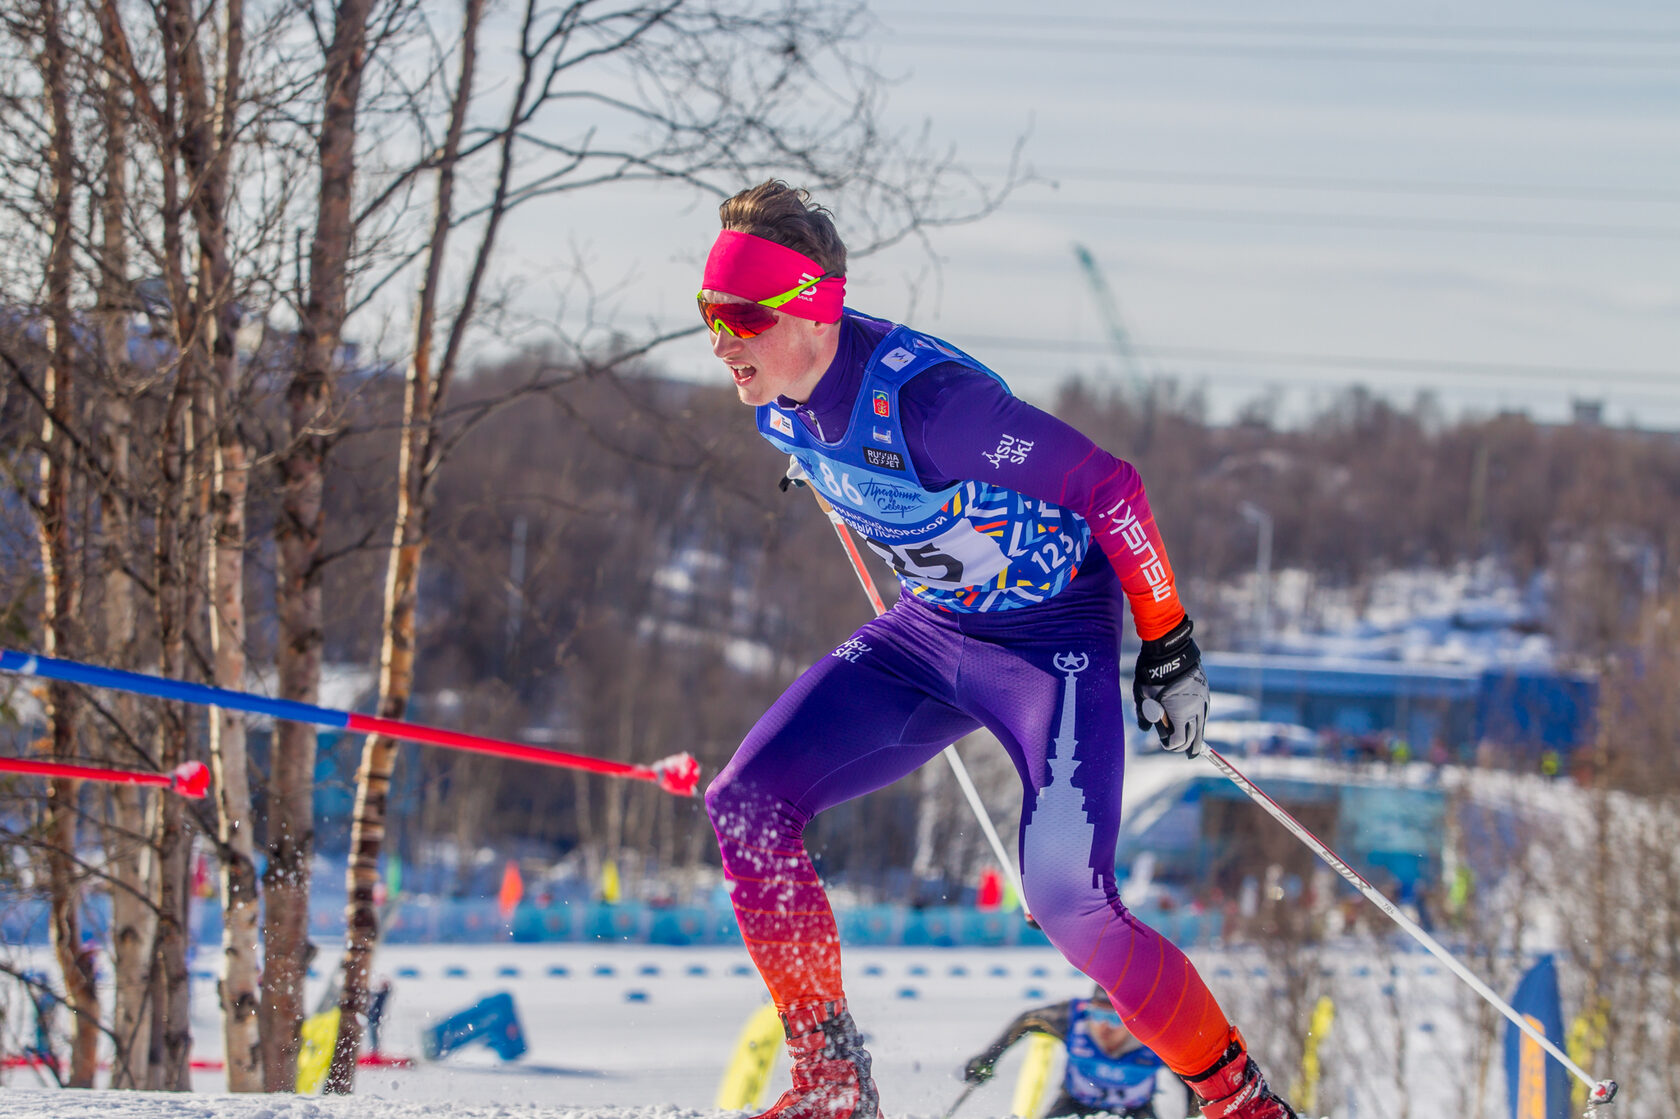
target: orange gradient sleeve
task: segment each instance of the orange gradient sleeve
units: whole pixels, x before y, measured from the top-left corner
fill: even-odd
[[[1109,469],[1077,501],[1066,501],[1086,518],[1094,537],[1115,570],[1132,609],[1135,627],[1140,639],[1149,640],[1165,635],[1186,615],[1177,593],[1174,574],[1139,474],[1132,465],[1093,447],[1093,455],[1108,459]],[[1087,472],[1092,464],[1088,461],[1078,468]]]

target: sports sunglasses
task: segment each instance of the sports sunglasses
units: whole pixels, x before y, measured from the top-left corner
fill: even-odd
[[[711,302],[706,300],[703,294],[697,294],[697,300],[702,317],[711,332],[727,331],[739,339],[751,339],[767,331],[778,321],[773,309],[780,307],[816,285],[840,274],[827,273],[803,282],[786,292],[755,302]]]

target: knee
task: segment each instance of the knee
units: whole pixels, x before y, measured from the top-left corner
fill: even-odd
[[[751,843],[760,843],[790,835],[796,840],[802,835],[804,823],[777,792],[749,774],[728,766],[716,776],[705,790],[704,803],[708,819],[720,840],[733,839]]]
[[[1102,936],[1103,930],[1117,918],[1124,921],[1129,915],[1117,897],[1097,883],[1087,868],[1074,866],[1051,882],[1024,883],[1025,900],[1030,913],[1048,937],[1058,946],[1079,944]]]
[[[727,768],[715,777],[706,788],[703,797],[706,814],[715,831],[720,831],[736,813],[739,801],[739,783]]]

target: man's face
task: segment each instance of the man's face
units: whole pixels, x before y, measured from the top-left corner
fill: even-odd
[[[724,329],[712,333],[712,353],[727,365],[742,403],[752,406],[767,404],[784,395],[802,402],[807,400],[834,356],[837,324],[817,323],[776,311],[777,323],[751,339],[742,339]],[[707,291],[706,298],[718,302],[746,302],[739,298]]]
[[[1133,1036],[1127,1028],[1121,1024],[1117,1015],[1111,1009],[1104,1013],[1104,1008],[1100,1008],[1088,1018],[1088,1030],[1093,1040],[1108,1057],[1115,1057],[1121,1054],[1132,1040]]]

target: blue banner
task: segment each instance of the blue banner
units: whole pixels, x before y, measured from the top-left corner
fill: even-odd
[[[1511,1119],[1570,1119],[1570,1086],[1567,1070],[1513,1024],[1507,1024],[1505,1039],[1505,1064]],[[1550,954],[1540,957],[1519,983],[1511,1002],[1513,1008],[1532,1026],[1560,1048],[1565,1045],[1560,996],[1554,959]]]

